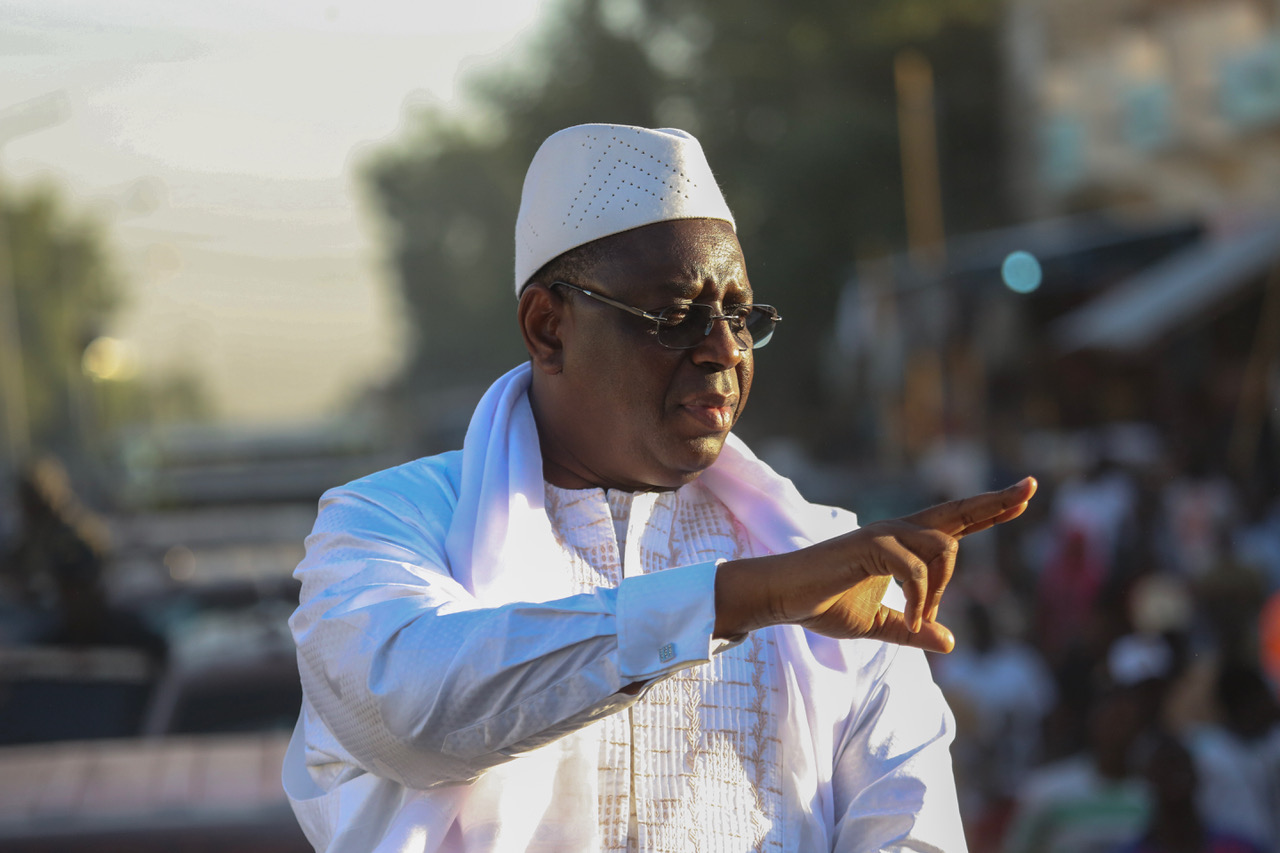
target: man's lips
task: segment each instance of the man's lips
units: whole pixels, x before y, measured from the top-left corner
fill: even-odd
[[[682,402],[680,408],[700,424],[714,432],[727,431],[733,424],[737,401],[737,397],[715,393],[700,395]]]

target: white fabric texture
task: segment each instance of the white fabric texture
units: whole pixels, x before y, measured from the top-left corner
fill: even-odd
[[[524,182],[516,226],[515,289],[517,297],[531,276],[548,261],[571,249],[597,239],[645,225],[678,219],[707,218],[735,222],[698,140],[684,131],[675,129],[651,129],[620,125],[590,124],[567,128],[548,137],[533,157]]]
[[[477,407],[463,450],[403,465],[327,493],[297,576],[303,583],[301,603],[292,623],[306,699],[284,767],[284,783],[302,827],[318,849],[330,851],[597,850],[595,721],[636,702],[619,690],[635,681],[652,681],[710,660],[715,564],[707,561],[623,579],[618,588],[577,595],[546,512],[538,438],[527,398],[528,364],[499,379]],[[920,652],[872,642],[837,642],[790,626],[767,629],[777,649],[784,850],[964,850],[947,750],[954,724]],[[718,460],[698,481],[744,527],[758,553],[791,551],[856,527],[850,513],[810,504],[731,436]],[[503,829],[481,848],[469,847],[457,817],[487,810]]]

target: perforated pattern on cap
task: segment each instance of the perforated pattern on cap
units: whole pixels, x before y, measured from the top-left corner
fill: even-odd
[[[563,130],[549,138],[535,155],[526,177],[516,231],[515,285],[517,294],[537,269],[563,252],[596,239],[655,222],[688,218],[711,218],[734,222],[698,141],[683,131],[671,129],[654,130],[618,125],[583,125]]]
[[[593,214],[595,219],[601,218],[601,212],[613,205],[628,205],[638,208],[641,201],[665,204],[669,195],[678,194],[687,200],[691,189],[696,192],[697,184],[676,164],[662,156],[646,150],[628,140],[625,131],[622,136],[616,131],[607,136],[594,134],[583,140],[581,145],[592,164],[561,224],[578,228]]]

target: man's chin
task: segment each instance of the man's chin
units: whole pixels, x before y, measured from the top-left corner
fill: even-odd
[[[677,481],[673,488],[692,482],[715,463],[723,449],[727,434],[727,430],[725,434],[703,436],[686,443],[686,458],[682,460],[679,468],[673,472],[673,482]]]
[[[686,437],[674,443],[669,443],[650,457],[650,463],[644,471],[635,470],[631,475],[632,490],[671,491],[693,482],[718,459],[729,432],[720,434]]]

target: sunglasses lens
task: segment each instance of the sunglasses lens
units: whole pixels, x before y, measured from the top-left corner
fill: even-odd
[[[658,328],[659,342],[664,346],[677,349],[695,348],[703,340],[711,313],[710,306],[696,303],[674,309],[669,309],[662,314],[669,321],[660,324]]]
[[[765,346],[770,340],[776,327],[776,321],[772,312],[756,306],[750,312],[745,323],[745,330],[750,339],[752,348],[758,349]]]
[[[699,346],[705,338],[714,312],[711,305],[695,303],[676,310],[669,309],[663,315],[670,321],[659,325],[658,336],[660,344],[670,348],[687,349]],[[758,307],[754,307],[740,312],[736,321],[729,321],[736,340],[745,348],[759,348],[767,344],[773,333],[776,323],[772,311]]]

